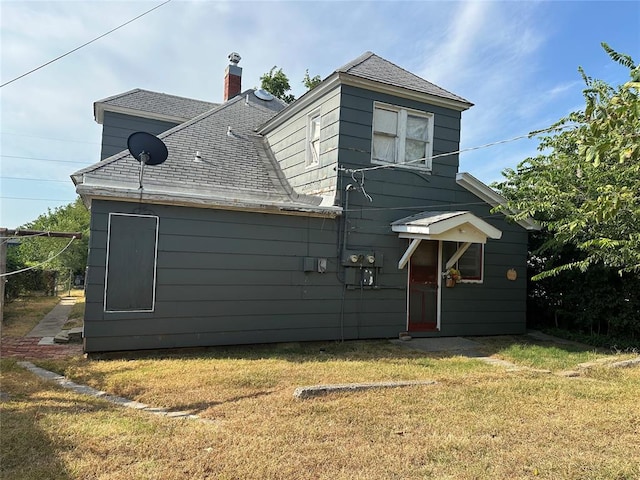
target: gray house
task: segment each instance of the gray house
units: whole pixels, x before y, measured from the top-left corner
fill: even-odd
[[[369,52],[333,72],[318,86],[288,106],[263,91],[241,90],[241,69],[236,55],[225,72],[224,103],[216,104],[136,89],[95,103],[95,119],[103,125],[102,161],[71,175],[77,190],[91,210],[91,232],[86,285],[85,350],[90,352],[293,341],[387,338],[406,332],[413,336],[516,334],[525,332],[527,231],[536,227],[532,222],[513,223],[490,211],[504,199],[468,173],[457,172],[461,114],[473,104]],[[127,137],[138,130],[158,135],[168,149],[167,162],[140,170],[140,164],[127,150]]]

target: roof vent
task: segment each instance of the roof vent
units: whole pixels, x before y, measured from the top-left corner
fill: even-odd
[[[236,65],[238,64],[241,59],[240,55],[236,52],[233,52],[228,55],[228,58],[231,64]]]
[[[271,101],[275,98],[274,97],[271,93],[263,89],[259,89],[254,91],[254,95],[258,98],[265,101]]]

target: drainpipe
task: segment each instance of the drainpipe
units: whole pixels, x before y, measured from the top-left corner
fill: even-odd
[[[342,259],[347,243],[347,220],[349,201],[349,192],[357,188],[351,184],[348,184],[345,188],[345,197],[343,213],[343,234],[342,243],[339,250],[338,264],[343,268],[343,279],[342,277],[343,288],[341,301],[340,320],[341,341],[344,342],[344,310],[346,291],[347,286],[346,283],[346,268],[342,264]]]

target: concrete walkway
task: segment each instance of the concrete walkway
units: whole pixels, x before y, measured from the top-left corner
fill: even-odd
[[[75,297],[64,297],[25,337],[12,337],[2,336],[0,340],[0,357],[5,358],[34,358],[59,359],[71,356],[78,356],[83,354],[83,348],[81,344],[54,344],[54,337],[59,334],[62,328],[67,321],[72,307],[76,302]]]
[[[72,308],[76,301],[75,297],[63,297],[60,301],[25,337],[40,337],[39,345],[53,345],[53,338],[60,333],[64,325],[67,321]]]
[[[460,337],[433,337],[431,338],[413,338],[409,341],[405,341],[397,339],[389,340],[394,344],[413,349],[432,353],[441,352],[445,352],[450,354],[473,358],[492,365],[504,367],[511,370],[516,370],[522,368],[510,362],[500,359],[484,355],[481,351],[482,345],[478,342]]]

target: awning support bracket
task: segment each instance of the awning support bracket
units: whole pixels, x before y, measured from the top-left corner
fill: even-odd
[[[405,267],[413,253],[415,252],[419,245],[422,239],[418,238],[414,238],[400,260],[398,264],[398,269],[402,269]]]
[[[455,263],[460,259],[471,245],[471,242],[466,242],[461,244],[457,250],[452,256],[446,263],[445,268],[445,272],[452,268]]]

